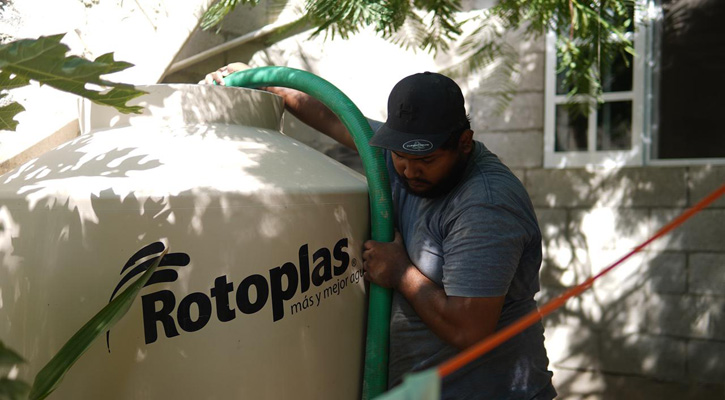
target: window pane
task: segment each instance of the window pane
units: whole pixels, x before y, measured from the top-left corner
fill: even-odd
[[[659,41],[660,56],[655,65],[655,93],[658,103],[654,110],[653,125],[657,128],[653,156],[660,159],[677,158],[708,158],[725,157],[725,121],[722,96],[725,91],[725,0],[663,0],[662,4],[663,14],[656,37]]]
[[[633,58],[630,54],[626,54],[624,56],[619,55],[609,63],[602,63],[601,67],[602,84],[602,88],[604,92],[632,91],[633,72],[632,67]]]
[[[600,105],[597,117],[597,143],[596,150],[626,150],[631,149],[632,137],[632,101],[619,101],[617,102],[608,102]]]
[[[555,131],[555,152],[576,151],[587,151],[587,137],[588,121],[587,117],[580,112],[570,108],[562,104],[556,106],[556,111],[555,122],[556,126]]]

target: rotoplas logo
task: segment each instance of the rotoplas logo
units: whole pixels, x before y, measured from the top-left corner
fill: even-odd
[[[324,247],[315,250],[310,257],[309,244],[304,244],[299,247],[295,261],[285,262],[268,270],[266,274],[252,274],[242,278],[237,285],[226,275],[217,276],[207,292],[194,292],[185,296],[178,302],[173,290],[164,289],[141,295],[145,344],[150,344],[158,341],[159,325],[167,338],[178,336],[183,332],[196,332],[205,327],[214,314],[220,322],[232,321],[240,314],[254,314],[264,309],[267,304],[271,304],[271,318],[275,322],[285,318],[285,303],[299,293],[306,293],[312,286],[318,287],[347,271],[351,260],[348,251],[348,238],[341,238],[331,249]],[[127,271],[111,295],[111,300],[122,286],[135,276],[145,271],[154,262],[155,257],[145,260],[133,268],[142,259],[161,252],[165,247],[160,241],[144,247],[134,254],[122,268],[121,274]],[[159,269],[154,273],[145,286],[176,281],[178,274],[172,267],[186,267],[191,261],[187,253],[169,253],[159,263]],[[110,352],[110,333],[107,333],[107,344]],[[191,313],[194,306],[198,311],[195,317]]]

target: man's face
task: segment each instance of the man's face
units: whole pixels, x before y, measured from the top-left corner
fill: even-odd
[[[467,159],[470,152],[470,135],[464,134],[458,148],[448,150],[438,149],[432,153],[422,156],[396,152],[392,152],[392,159],[396,172],[404,184],[407,191],[418,196],[432,198],[445,194],[458,183],[465,169]]]

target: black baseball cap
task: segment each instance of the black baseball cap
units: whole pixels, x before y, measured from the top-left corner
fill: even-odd
[[[388,116],[386,121],[377,131],[368,143],[373,146],[385,148],[393,151],[419,155],[425,155],[433,152],[447,140],[451,134],[471,128],[464,106],[464,98],[460,88],[452,79],[438,73],[424,72],[406,77],[396,84],[392,90],[388,100]]]

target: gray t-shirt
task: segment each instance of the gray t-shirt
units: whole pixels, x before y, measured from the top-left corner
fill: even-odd
[[[539,289],[538,274],[542,259],[540,230],[529,196],[521,183],[506,166],[480,142],[476,142],[461,182],[447,194],[438,198],[423,198],[407,193],[393,168],[389,151],[385,152],[391,183],[397,226],[403,237],[410,258],[423,274],[442,287],[448,296],[479,297],[506,296],[497,329],[504,327],[537,307],[533,296]],[[552,399],[555,395],[543,340],[543,327],[539,322],[489,353],[443,380],[442,399]],[[405,373],[435,367],[458,353],[457,349],[441,340],[426,326],[403,296],[394,292],[391,319],[390,386],[398,384]]]

